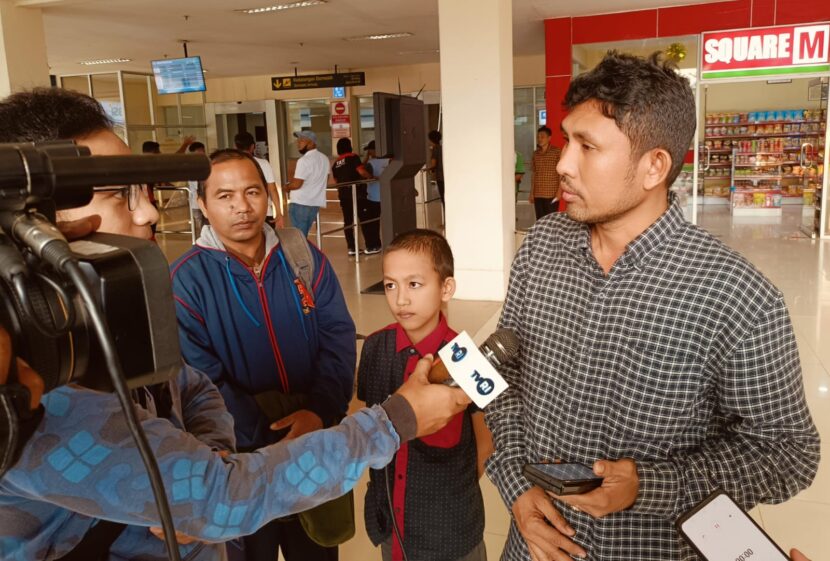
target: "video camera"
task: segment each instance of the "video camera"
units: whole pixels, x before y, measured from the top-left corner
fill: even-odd
[[[14,352],[29,363],[45,381],[45,392],[69,383],[107,392],[119,388],[114,373],[122,368],[127,389],[168,381],[177,374],[182,366],[168,264],[160,249],[154,242],[110,234],[95,234],[68,243],[55,225],[56,211],[88,205],[94,194],[94,187],[115,186],[203,179],[211,173],[208,158],[198,155],[122,156],[91,156],[88,149],[69,142],[36,144],[0,144],[0,324],[10,333]],[[12,372],[7,387],[0,388],[0,410],[13,406],[21,415],[29,412],[28,392],[15,385]],[[7,450],[0,450],[0,476],[7,465],[3,465]],[[4,428],[13,439],[14,425]]]

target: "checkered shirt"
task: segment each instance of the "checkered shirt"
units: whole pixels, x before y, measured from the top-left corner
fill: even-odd
[[[697,557],[678,536],[673,524],[679,516],[720,486],[744,507],[784,501],[811,484],[819,461],[819,437],[806,406],[797,345],[782,294],[751,264],[704,231],[686,222],[674,203],[665,214],[631,243],[606,276],[592,254],[589,229],[562,214],[545,217],[533,228],[516,256],[500,325],[514,329],[522,342],[522,354],[516,365],[503,371],[511,387],[485,411],[497,448],[486,468],[508,507],[531,486],[521,473],[523,463],[558,460],[591,464],[598,459],[634,458],[641,484],[636,502],[630,509],[598,519],[556,503],[576,531],[575,541],[586,549],[591,560],[691,560]],[[530,559],[525,543],[513,522],[502,561]]]
[[[561,153],[561,149],[551,144],[548,149],[544,152],[537,148],[534,152],[532,160],[532,193],[534,197],[541,199],[550,199],[559,198],[560,194],[560,175],[556,172],[556,167],[559,161]]]

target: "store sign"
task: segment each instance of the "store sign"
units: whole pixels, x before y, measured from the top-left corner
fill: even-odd
[[[702,79],[706,80],[727,78],[825,72],[830,71],[830,22],[800,26],[786,26],[703,33],[701,42],[703,46],[702,59]]]
[[[347,138],[351,136],[351,124],[349,110],[349,106],[347,102],[339,101],[331,102],[331,119],[332,137],[337,139],[342,138]]]
[[[365,85],[365,72],[352,72],[348,73],[309,75],[287,76],[279,77],[272,77],[272,90],[276,91],[289,90],[321,88],[326,88],[338,86],[343,87],[360,86]]]

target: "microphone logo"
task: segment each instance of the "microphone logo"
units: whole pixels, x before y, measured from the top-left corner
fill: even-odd
[[[481,376],[478,371],[474,371],[471,377],[476,383],[476,389],[479,394],[483,396],[489,395],[494,389],[495,385],[492,379]]]
[[[462,347],[457,343],[452,344],[452,361],[457,362],[461,361],[467,354],[467,347]]]

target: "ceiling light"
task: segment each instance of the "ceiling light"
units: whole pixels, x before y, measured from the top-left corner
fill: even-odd
[[[238,9],[234,11],[246,14],[262,14],[296,8],[300,8],[309,7],[326,4],[328,0],[302,0],[284,4],[280,4],[257,8],[243,9]]]
[[[347,41],[382,40],[412,37],[414,34],[407,32],[400,32],[396,33],[380,34],[351,37],[343,38]]]
[[[83,61],[79,62],[79,64],[90,66],[93,65],[110,64],[131,62],[133,59],[125,58],[113,58],[111,59],[99,59]]]
[[[403,56],[408,56],[429,55],[438,54],[441,52],[437,49],[432,50],[423,50],[403,51],[399,51],[396,55]]]

